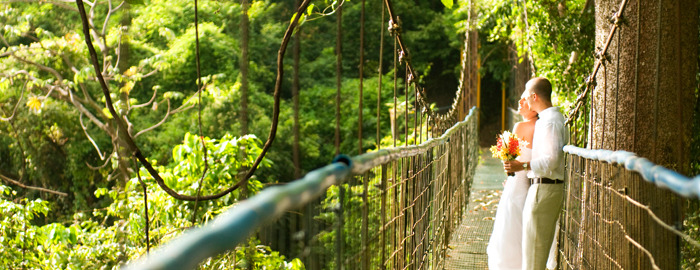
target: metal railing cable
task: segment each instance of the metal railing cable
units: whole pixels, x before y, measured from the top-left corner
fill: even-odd
[[[563,150],[567,153],[588,159],[623,165],[625,169],[639,173],[644,180],[654,184],[660,188],[666,188],[681,196],[692,199],[700,199],[700,175],[690,178],[683,175],[675,171],[656,164],[645,158],[638,156],[634,153],[626,151],[618,151],[594,149],[585,149],[570,145],[566,145]]]
[[[700,176],[687,177],[675,171],[656,164],[631,152],[580,148],[567,145],[563,150],[568,153],[566,199],[561,218],[559,257],[562,263],[561,269],[697,269],[700,264],[691,265],[694,260],[688,260],[700,251],[700,240],[696,233],[698,224],[692,217],[684,216],[682,205],[688,202],[692,205],[700,200]],[[623,15],[628,4],[636,8],[636,33],[639,37],[642,27],[646,28],[640,10],[641,2],[621,0],[619,7],[608,20],[612,24],[601,48],[597,48],[594,69],[579,90],[584,89],[578,96],[567,120],[572,136],[572,143],[586,145],[586,140],[576,142],[579,136],[574,134],[583,121],[575,121],[586,113],[588,92],[593,92],[597,74],[600,68],[606,69],[606,63],[617,62],[612,68],[618,73],[613,77],[612,90],[615,95],[620,95],[620,60],[626,57],[619,51],[625,47],[621,43],[621,36],[626,35],[619,29],[628,25]],[[662,11],[656,14],[656,53],[656,70],[660,69],[662,27]],[[609,112],[609,106],[615,106],[614,124],[618,124],[618,96],[614,98],[614,104],[606,100],[608,94],[603,94],[601,113]],[[640,45],[638,37],[634,68],[634,87],[639,88]],[[657,123],[659,116],[659,101],[655,99],[651,111],[652,123]],[[602,117],[602,123],[596,122],[591,106],[590,127],[606,127],[606,117]],[[650,158],[658,156],[657,151],[662,151],[655,138],[649,148],[653,151]],[[653,83],[654,98],[659,96],[659,71]],[[613,138],[615,145],[607,147],[617,148],[618,136],[622,133],[618,126]],[[633,146],[637,137],[637,125],[631,125]],[[607,93],[609,79],[605,78],[601,93]],[[605,147],[600,139],[600,145],[593,145],[592,141],[587,142],[590,148]],[[616,54],[608,55],[609,47],[617,50]],[[654,124],[653,137],[657,136],[657,124]],[[633,109],[634,116],[638,116],[636,103]],[[658,1],[659,11],[663,1]],[[588,141],[594,137],[589,133]],[[605,128],[601,137],[605,138]],[[638,99],[636,91],[634,99]]]
[[[560,245],[559,253],[562,263],[562,269],[668,269],[679,268],[681,257],[669,258],[660,254],[666,245],[677,245],[683,243],[691,248],[700,250],[700,239],[696,239],[684,232],[682,222],[668,208],[672,202],[658,200],[643,191],[651,189],[661,188],[691,200],[700,199],[700,176],[689,178],[677,172],[656,164],[631,152],[579,148],[571,145],[564,146],[564,151],[569,154],[567,165],[567,197],[561,218]]]
[[[314,237],[319,245],[315,249],[325,252],[333,259],[320,262],[325,268],[336,268],[338,263],[350,269],[404,269],[411,266],[443,266],[449,237],[464,209],[478,159],[477,109],[473,107],[465,119],[449,129],[439,138],[433,138],[421,144],[385,149],[352,157],[340,155],[331,164],[308,173],[302,178],[284,185],[267,188],[255,196],[240,203],[203,226],[193,229],[125,267],[125,269],[193,269],[204,259],[234,249],[264,224],[272,222],[285,212],[300,208],[326,192],[337,195],[327,197],[320,213],[316,218],[338,224]],[[391,177],[395,171],[405,171],[406,176],[399,179]],[[339,241],[344,250],[341,254],[333,249]],[[369,233],[363,242],[358,236],[362,233]],[[333,193],[335,189],[345,190],[344,194]],[[360,225],[366,222],[368,227],[361,231]]]
[[[350,159],[341,157],[336,162],[308,173],[302,178],[283,186],[277,186],[268,188],[247,200],[243,201],[228,211],[202,226],[189,231],[134,263],[129,265],[124,269],[193,269],[204,259],[235,248],[239,243],[243,243],[254,230],[290,209],[299,207],[321,194],[330,186],[341,182],[350,172]]]
[[[255,197],[268,199],[246,200],[218,220],[226,220],[229,215],[239,216],[247,221],[216,221],[188,233],[150,255],[145,259],[129,267],[141,269],[175,269],[195,267],[202,259],[234,248],[261,225],[269,224],[286,212],[291,212],[302,206],[322,209],[313,218],[327,220],[318,231],[303,231],[304,237],[291,236],[286,240],[304,238],[308,245],[303,251],[306,261],[319,260],[314,265],[340,269],[343,265],[355,265],[351,268],[373,269],[377,267],[399,269],[442,265],[450,233],[458,222],[468,197],[471,178],[475,170],[478,153],[476,116],[473,108],[463,122],[459,122],[457,113],[465,88],[462,80],[449,113],[439,115],[432,111],[423,88],[417,82],[417,74],[410,62],[407,48],[401,37],[397,17],[386,0],[384,5],[390,17],[390,30],[394,36],[394,110],[392,125],[394,148],[358,156],[352,159],[342,158],[350,167],[352,177],[345,180],[347,172],[336,163],[310,173],[295,182],[308,184],[292,184],[267,190]],[[340,88],[341,38],[341,7],[337,9],[336,121],[335,150],[339,151]],[[404,67],[406,75],[403,82],[404,96],[403,127],[404,147],[396,147],[398,136],[397,92],[398,84],[396,72]],[[413,94],[413,142],[409,143],[409,94]],[[430,131],[428,125],[432,124],[432,134],[444,134],[439,138],[422,140],[423,113],[425,114],[426,136]],[[310,193],[296,187],[310,184],[323,188]],[[359,145],[362,153],[362,115],[360,110]],[[462,57],[462,76],[466,69],[467,57]],[[317,173],[326,176],[320,183]],[[360,66],[360,84],[362,88],[362,66]],[[225,238],[227,243],[212,244]],[[362,90],[360,90],[360,108],[362,108]],[[294,28],[298,15],[289,27]],[[318,199],[322,194],[326,194],[320,203]],[[294,202],[286,201],[281,197],[287,197]],[[278,79],[283,73],[278,69]],[[300,6],[309,5],[305,0]],[[221,233],[223,226],[228,233]],[[326,168],[333,165],[333,171]]]
[[[472,108],[466,120],[460,124],[459,123],[444,132],[444,134],[439,138],[433,138],[419,145],[410,145],[403,147],[388,148],[360,155],[352,158],[353,162],[352,171],[353,174],[361,174],[366,172],[373,168],[398,158],[415,156],[441,144],[451,136],[458,132],[459,128],[469,120],[472,116],[476,112],[477,108]]]

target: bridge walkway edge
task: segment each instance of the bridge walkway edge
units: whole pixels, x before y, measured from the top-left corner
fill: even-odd
[[[460,224],[451,237],[446,260],[446,270],[469,269],[479,270],[488,269],[486,249],[493,227],[494,219],[497,207],[503,188],[503,181],[507,177],[502,168],[501,161],[491,157],[490,151],[486,148],[481,148],[479,163],[476,170],[469,203]]]

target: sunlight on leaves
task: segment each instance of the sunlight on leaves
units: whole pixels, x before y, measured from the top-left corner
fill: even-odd
[[[308,16],[304,13],[303,12],[300,16],[298,23],[300,25],[302,25],[306,20],[306,16]],[[297,16],[298,13],[296,12],[291,16],[290,23],[291,24],[292,24],[294,20]]]
[[[0,93],[6,94],[4,93],[10,88],[11,82],[9,79],[4,78],[0,78]]]
[[[169,91],[165,93],[164,93],[163,97],[167,99],[171,99],[176,100],[182,99],[184,97],[183,93],[176,91]]]
[[[137,67],[133,66],[132,66],[122,74],[125,76],[133,76],[138,72]]]
[[[451,9],[453,6],[453,0],[441,0],[442,3],[446,8]]]
[[[159,35],[165,38],[169,41],[175,40],[176,39],[176,35],[174,31],[171,29],[167,27],[160,27],[158,30]]]
[[[41,112],[42,102],[35,96],[31,96],[33,97],[30,97],[26,104],[27,107],[29,107],[29,109],[34,111],[35,113],[39,113]]]
[[[58,144],[61,145],[68,139],[63,137],[64,136],[63,132],[59,126],[55,123],[48,129],[47,135],[53,142]]]
[[[108,108],[102,108],[102,112],[105,114],[107,118],[111,119],[113,118],[111,113]]]
[[[124,86],[120,88],[120,92],[125,93],[128,95],[129,95],[131,90],[132,90],[134,86],[134,82],[132,81],[128,81]]]
[[[139,5],[144,4],[144,1],[142,0],[126,0],[126,2],[132,5]]]

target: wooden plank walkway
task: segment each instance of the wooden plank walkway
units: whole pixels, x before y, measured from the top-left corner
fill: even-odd
[[[502,183],[506,176],[500,161],[491,157],[491,153],[488,149],[482,148],[482,151],[480,163],[477,167],[469,203],[461,222],[455,233],[451,237],[446,262],[446,269],[476,269],[481,270],[488,269],[487,262],[486,248],[492,231],[495,213],[502,191],[503,187]]]

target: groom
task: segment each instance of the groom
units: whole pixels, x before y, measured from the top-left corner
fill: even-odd
[[[562,147],[568,142],[569,135],[565,123],[564,116],[560,113],[558,108],[552,106],[551,98],[552,88],[551,83],[546,78],[538,77],[527,82],[525,90],[521,97],[527,102],[531,109],[539,113],[539,118],[536,123],[533,138],[532,158],[530,162],[522,163],[516,160],[504,162],[505,171],[512,172],[523,170],[529,170],[528,175],[531,185],[528,192],[523,211],[523,270],[545,270],[555,231],[555,225],[563,203],[563,181],[565,173],[565,158]]]

